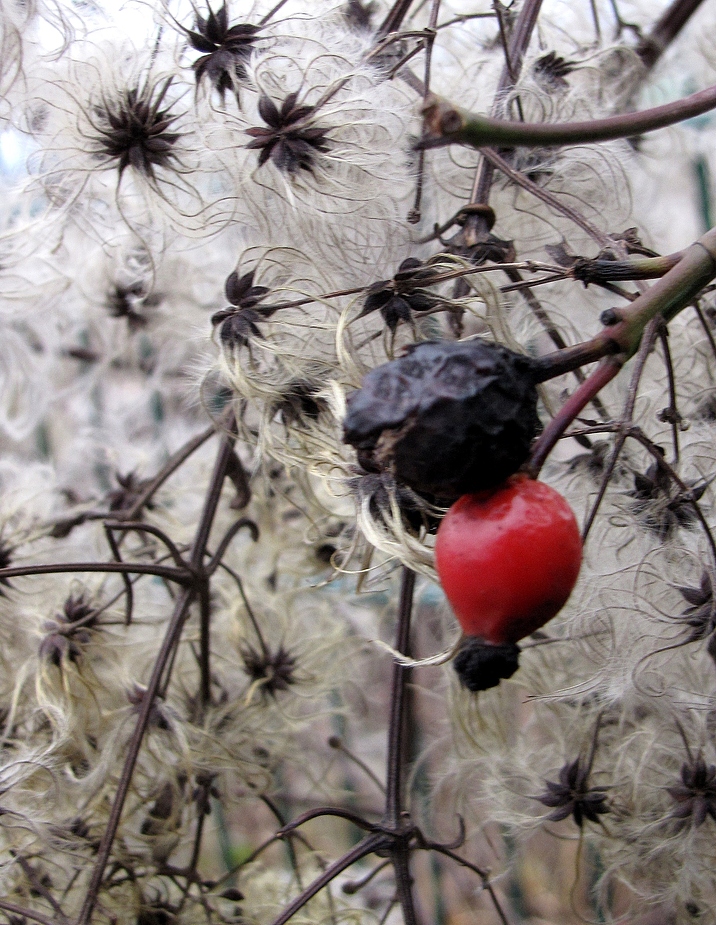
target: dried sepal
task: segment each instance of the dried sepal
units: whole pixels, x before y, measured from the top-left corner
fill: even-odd
[[[378,310],[389,329],[394,332],[400,322],[413,324],[413,313],[421,313],[429,311],[439,304],[439,297],[425,288],[438,273],[436,269],[426,265],[416,257],[403,260],[393,278],[373,284],[368,290],[359,318]]]
[[[716,822],[716,765],[707,765],[702,755],[698,754],[695,758],[689,760],[682,765],[679,784],[667,788],[668,793],[677,804],[671,812],[671,817],[683,825],[690,823],[695,827],[701,826],[709,817]]]
[[[546,818],[552,821],[560,821],[570,816],[581,829],[585,821],[600,822],[600,816],[610,812],[610,808],[607,804],[607,788],[591,786],[589,780],[591,769],[588,763],[584,763],[581,757],[577,757],[574,761],[568,762],[560,769],[558,782],[545,780],[547,789],[538,799],[542,804],[553,809]]]
[[[296,659],[282,644],[273,651],[267,648],[259,650],[247,645],[241,651],[241,656],[244,667],[253,685],[257,686],[264,695],[274,697],[280,692],[288,690],[296,681],[295,673],[296,665]]]
[[[279,108],[267,95],[260,95],[257,109],[267,127],[252,127],[245,131],[253,140],[247,143],[246,148],[259,150],[258,167],[262,166],[270,159],[277,168],[293,176],[300,170],[313,172],[317,154],[329,150],[327,131],[313,123],[315,108],[309,105],[299,105],[297,91],[287,95]]]
[[[77,595],[70,595],[64,603],[62,609],[53,619],[44,623],[42,628],[45,634],[40,643],[38,653],[40,658],[58,667],[66,660],[77,664],[85,648],[92,638],[92,630],[96,625],[98,612],[83,592]]]
[[[129,87],[112,98],[95,101],[92,107],[95,134],[94,153],[97,158],[117,168],[120,179],[127,167],[131,167],[151,182],[156,183],[155,168],[171,169],[176,163],[175,145],[181,137],[180,133],[170,130],[178,115],[172,115],[169,107],[163,107],[164,100],[172,82],[171,76],[160,85],[152,85],[148,82]]]
[[[247,64],[259,37],[260,27],[249,23],[240,23],[230,26],[227,6],[225,2],[215,13],[209,5],[208,14],[204,17],[197,13],[193,30],[185,30],[189,44],[193,49],[202,53],[192,64],[197,84],[197,87],[205,77],[224,100],[226,91],[236,90],[239,83],[247,78]]]

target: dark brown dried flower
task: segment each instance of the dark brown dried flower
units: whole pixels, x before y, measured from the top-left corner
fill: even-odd
[[[370,30],[372,27],[372,17],[376,11],[378,5],[372,0],[369,2],[362,2],[362,0],[347,0],[344,6],[343,14],[349,25],[357,30]]]
[[[296,659],[280,644],[274,653],[267,649],[257,650],[250,646],[245,647],[241,652],[241,657],[246,671],[253,683],[257,683],[264,695],[276,696],[278,692],[287,690],[296,680],[295,675]]]
[[[694,505],[704,494],[709,482],[695,483],[686,483],[688,492],[675,491],[669,472],[656,461],[644,473],[634,472],[634,489],[628,493],[633,500],[633,509],[647,530],[655,534],[662,541],[666,540],[680,527],[688,528],[692,526],[697,517]]]
[[[168,730],[170,727],[169,715],[161,697],[157,696],[154,699],[149,712],[149,725],[164,731]],[[146,693],[146,689],[135,683],[133,688],[127,692],[127,698],[135,713],[139,713],[142,707]]]
[[[367,501],[369,514],[374,520],[386,524],[392,518],[395,505],[399,510],[404,528],[410,533],[417,535],[423,530],[432,533],[436,532],[439,522],[433,506],[430,501],[408,487],[397,483],[389,473],[372,473],[358,470],[358,474],[349,481],[349,486],[359,508]]]
[[[705,639],[711,636],[716,628],[716,604],[714,600],[712,583],[708,572],[703,571],[699,588],[683,586],[678,587],[679,591],[689,605],[680,615],[679,622],[684,624],[688,629],[686,643]]]
[[[271,290],[267,286],[253,286],[254,270],[239,277],[236,270],[227,277],[225,284],[225,296],[232,306],[214,313],[211,319],[213,325],[221,323],[220,336],[223,343],[230,347],[248,345],[250,337],[263,338],[257,323],[272,316],[277,308],[273,306],[258,306]]]
[[[439,302],[439,297],[424,288],[439,272],[434,268],[426,265],[418,258],[407,258],[400,265],[393,279],[374,283],[369,289],[359,318],[379,310],[387,326],[391,331],[395,331],[400,322],[412,323],[412,312],[420,313],[434,308]]]
[[[139,479],[133,471],[124,476],[115,472],[115,477],[118,487],[106,493],[110,512],[120,513],[133,508],[140,496],[151,480]],[[146,504],[147,508],[151,510],[152,506],[151,502]]]
[[[595,481],[599,481],[604,474],[608,460],[612,450],[612,444],[607,441],[594,441],[586,452],[578,454],[570,459],[568,463],[569,470],[573,472],[583,472]]]
[[[143,327],[148,323],[148,317],[141,313],[141,309],[156,307],[161,301],[161,297],[156,294],[149,293],[142,282],[136,282],[127,286],[119,284],[113,286],[106,299],[106,306],[112,318],[125,318],[131,333]]]
[[[98,134],[95,145],[95,154],[99,159],[114,163],[118,170],[120,178],[127,167],[132,167],[155,183],[155,167],[171,168],[176,157],[174,146],[182,135],[169,130],[178,117],[170,114],[169,108],[161,108],[172,81],[171,76],[159,87],[152,87],[147,84],[127,89],[114,100],[103,100],[93,106],[94,127]]]
[[[202,54],[192,65],[198,85],[205,76],[220,94],[223,100],[226,91],[235,89],[239,81],[247,79],[246,65],[258,38],[260,27],[246,23],[229,26],[227,6],[225,2],[215,14],[209,5],[206,19],[197,13],[194,30],[185,30],[191,47]]]
[[[162,834],[166,827],[163,823],[172,818],[176,811],[176,802],[177,792],[176,787],[168,780],[163,786],[154,802],[149,808],[147,816],[142,824],[141,829],[142,834],[153,836]]]
[[[716,822],[716,766],[706,764],[701,753],[695,759],[691,759],[681,766],[681,783],[666,790],[677,804],[670,815],[684,825],[690,821],[695,827],[701,826],[709,815]]]
[[[211,798],[220,799],[221,794],[214,782],[217,775],[210,772],[199,772],[196,776],[196,785],[192,792],[192,800],[196,803],[197,809],[197,813],[201,815],[209,815],[211,812]]]
[[[534,63],[533,70],[536,78],[549,87],[564,89],[568,88],[569,84],[565,78],[575,69],[576,64],[558,56],[553,50],[537,59]]]
[[[320,386],[307,380],[293,380],[283,391],[281,397],[273,404],[273,413],[278,413],[285,425],[302,424],[306,418],[316,421],[321,413],[329,408],[327,402],[319,396]]]
[[[139,912],[136,919],[136,925],[176,925],[178,920],[175,907],[162,901],[157,901],[149,905],[143,907]]]
[[[297,105],[298,92],[288,94],[279,108],[269,97],[262,95],[258,103],[259,114],[268,127],[252,127],[245,132],[253,138],[246,146],[247,148],[260,150],[258,166],[262,166],[270,159],[279,170],[285,170],[291,177],[299,170],[313,171],[316,153],[328,151],[328,140],[326,131],[312,123],[315,107],[307,105]]]
[[[54,620],[45,622],[42,627],[46,634],[39,645],[39,657],[61,668],[62,660],[66,659],[75,663],[79,660],[85,646],[92,640],[92,628],[96,625],[97,611],[89,602],[85,595],[82,593],[78,595],[72,595],[66,600],[60,613],[56,615]]]
[[[607,799],[605,787],[589,787],[590,765],[582,766],[582,759],[578,758],[564,765],[559,773],[559,782],[546,781],[547,791],[537,799],[546,806],[554,808],[547,818],[552,821],[560,821],[571,815],[577,825],[581,828],[585,820],[597,823],[601,815],[608,813],[610,809],[606,804]]]

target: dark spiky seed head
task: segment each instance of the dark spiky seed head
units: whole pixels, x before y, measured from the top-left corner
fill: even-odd
[[[248,646],[242,650],[241,655],[244,667],[252,682],[261,682],[260,689],[266,695],[275,696],[279,692],[287,690],[296,680],[295,675],[296,659],[283,646],[279,646],[275,651],[260,651]]]
[[[225,2],[215,13],[209,5],[207,17],[203,17],[197,13],[194,30],[185,30],[191,47],[203,54],[192,64],[197,86],[205,76],[223,98],[227,90],[236,89],[237,84],[247,77],[246,67],[259,35],[260,27],[246,23],[240,23],[230,27],[227,7]]]
[[[709,482],[686,482],[686,493],[673,484],[670,472],[656,460],[644,473],[634,472],[634,489],[628,493],[633,500],[633,511],[647,530],[655,535],[662,541],[671,538],[679,528],[691,528],[698,518],[694,503],[699,501],[708,487]],[[663,455],[663,449],[658,451]]]
[[[106,306],[111,317],[116,318],[124,318],[131,332],[134,332],[147,325],[149,319],[146,315],[141,313],[141,309],[154,307],[160,304],[161,299],[159,295],[149,293],[142,282],[136,282],[129,285],[115,284],[107,295]]]
[[[711,636],[716,628],[716,603],[714,599],[711,579],[707,571],[703,571],[699,587],[678,586],[678,590],[689,606],[681,613],[680,618],[687,628],[687,642],[705,639]]]
[[[365,376],[362,387],[348,396],[343,440],[356,448],[360,464],[370,472],[387,472],[419,493],[450,501],[464,494],[494,487],[518,470],[527,459],[533,438],[539,429],[536,389],[530,360],[498,344],[478,340],[465,342],[426,342],[410,348],[405,356],[377,367]]]
[[[117,167],[121,179],[126,168],[130,166],[155,183],[155,168],[171,168],[176,157],[174,146],[182,135],[169,130],[178,117],[170,114],[169,108],[162,108],[162,104],[172,81],[170,77],[162,85],[153,87],[147,84],[126,89],[113,100],[104,100],[93,105],[94,125],[97,132],[94,152],[98,158]]]
[[[547,791],[537,798],[543,805],[553,808],[547,817],[550,821],[560,821],[571,815],[575,823],[581,828],[586,820],[599,823],[601,815],[611,812],[607,802],[606,788],[589,786],[589,778],[592,768],[579,757],[573,761],[567,763],[560,769],[558,782],[546,781]]]
[[[412,313],[422,313],[434,308],[440,301],[438,297],[424,287],[430,283],[437,272],[433,267],[427,266],[418,258],[407,258],[400,265],[392,280],[381,281],[372,285],[368,290],[363,309],[358,318],[379,310],[387,326],[391,331],[395,331],[399,323],[404,322],[413,323]]]
[[[681,770],[681,783],[666,789],[676,804],[671,815],[681,826],[690,822],[695,827],[701,826],[709,817],[716,822],[716,766],[706,764],[701,753],[696,758],[683,764]]]
[[[258,166],[262,166],[270,159],[278,169],[284,171],[293,176],[301,169],[312,173],[317,154],[328,151],[328,140],[326,131],[313,123],[314,106],[298,105],[298,93],[294,92],[286,96],[279,109],[268,96],[262,95],[259,99],[258,106],[259,114],[268,127],[252,127],[245,132],[254,139],[245,146],[250,149],[260,150]]]
[[[315,383],[305,380],[293,380],[284,390],[281,396],[273,405],[273,412],[279,414],[283,423],[287,425],[296,424],[303,424],[307,420],[317,421],[320,414],[328,408],[327,402],[319,396],[320,386]]]

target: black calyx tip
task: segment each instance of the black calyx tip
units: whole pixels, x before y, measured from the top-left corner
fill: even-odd
[[[518,670],[520,647],[513,643],[503,644],[491,644],[477,637],[466,637],[454,661],[454,667],[462,685],[472,692],[482,691],[497,686],[502,679],[509,678]]]

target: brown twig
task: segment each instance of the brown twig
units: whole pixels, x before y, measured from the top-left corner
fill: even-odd
[[[106,827],[98,848],[95,864],[77,925],[89,925],[99,894],[104,874],[114,842],[140,750],[164,673],[176,649],[191,603],[205,590],[208,579],[201,573],[210,532],[217,510],[222,487],[230,461],[234,438],[222,436],[214,468],[190,554],[189,563],[193,580],[179,595],[161,647],[153,666],[151,676],[142,698],[137,721],[126,751],[126,756]],[[230,432],[235,426],[232,419]],[[202,677],[202,690],[206,683]]]
[[[637,54],[648,69],[653,68],[663,53],[702,4],[703,0],[674,0],[661,16],[647,36],[643,37],[635,49]]]

